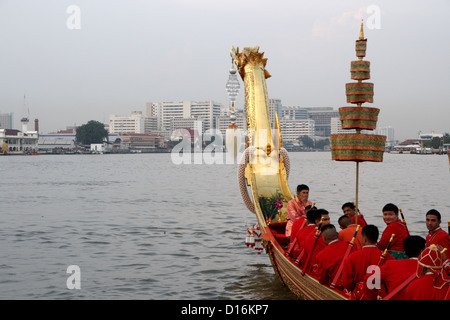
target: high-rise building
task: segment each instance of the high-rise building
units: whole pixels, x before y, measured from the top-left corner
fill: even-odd
[[[175,103],[173,102],[147,103],[147,115],[151,114],[158,117],[158,129],[168,131],[172,130],[172,123],[174,119],[190,119],[201,120],[203,125],[203,130],[207,130],[215,127],[215,118],[220,115],[221,104],[211,100],[202,102],[192,101],[184,101]]]
[[[330,107],[317,107],[313,108],[306,108],[308,114],[308,118],[315,121],[315,135],[325,137],[329,137],[331,133],[331,119],[333,118],[340,117],[339,112]]]
[[[0,113],[0,129],[13,129],[13,124],[14,126],[13,119],[13,113],[4,113],[6,114]]]
[[[307,109],[301,107],[293,106],[283,106],[282,109],[282,119],[300,120],[304,120],[308,119],[308,114]]]
[[[126,116],[110,115],[109,124],[109,133],[145,133],[145,126],[144,117],[141,111],[133,111],[130,116]]]
[[[281,120],[282,116],[282,107],[281,100],[279,99],[269,99],[269,108],[270,124],[272,128],[274,127],[275,123],[275,114],[279,115],[278,116],[278,119]]]

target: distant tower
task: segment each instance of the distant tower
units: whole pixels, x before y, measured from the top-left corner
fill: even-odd
[[[22,124],[22,132],[24,133],[28,131],[28,127],[27,127],[29,122],[29,118],[26,114],[26,116],[22,117],[22,119],[20,120]],[[24,93],[24,103],[23,107],[24,109],[24,113],[26,113],[26,96]],[[29,115],[29,110],[28,113]]]
[[[35,131],[39,133],[39,120],[37,119],[35,119]]]
[[[25,133],[29,130],[28,129],[27,127],[29,122],[29,118],[28,117],[24,117],[21,119],[22,127],[22,132]]]

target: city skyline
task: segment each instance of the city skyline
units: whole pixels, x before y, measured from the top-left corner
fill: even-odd
[[[450,83],[448,79],[450,45],[448,40],[450,31],[445,22],[450,4],[445,1],[422,2],[418,1],[348,1],[344,3],[329,1],[314,3],[303,1],[224,1],[210,2],[202,0],[182,1],[52,1],[6,1],[0,3],[0,35],[4,48],[0,54],[3,71],[0,80],[3,92],[0,98],[0,113],[14,112],[15,126],[20,128],[20,119],[29,109],[30,123],[37,117],[42,132],[56,131],[72,125],[81,125],[92,119],[107,123],[110,114],[126,115],[135,110],[145,110],[145,102],[156,101],[212,100],[225,106],[229,104],[225,88],[231,61],[229,51],[231,47],[259,46],[268,59],[267,68],[272,77],[267,80],[269,98],[280,99],[284,106],[340,108],[347,105],[345,97],[345,83],[350,82],[350,61],[355,60],[354,43],[358,36],[361,19],[365,21],[365,35],[368,40],[366,60],[371,62],[371,80],[375,86],[374,107],[380,108],[379,126],[393,126],[398,140],[415,137],[420,132],[449,132],[450,98],[444,94]],[[244,101],[244,86],[240,78],[241,87],[235,106],[242,108]]]

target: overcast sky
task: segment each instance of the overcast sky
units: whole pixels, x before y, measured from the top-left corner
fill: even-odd
[[[370,1],[226,0],[0,0],[0,113],[14,113],[16,127],[20,128],[19,119],[29,111],[30,127],[38,117],[42,134],[75,125],[81,125],[92,119],[108,123],[109,114],[128,115],[135,110],[145,111],[145,102],[194,100],[199,101],[210,100],[229,105],[225,87],[231,62],[230,47],[259,46],[269,60],[266,67],[273,77],[267,80],[269,98],[279,98],[284,106],[346,107],[345,83],[350,82],[350,62],[355,59],[354,42],[358,37],[361,18],[365,20],[365,35],[368,40],[366,60],[371,62],[371,81],[375,84],[374,103],[365,105],[381,108],[378,126],[393,126],[397,140],[416,137],[419,132],[450,132],[450,0],[410,1]],[[244,100],[243,81],[238,98],[238,107],[242,108]],[[74,5],[79,9],[79,15],[68,9]]]

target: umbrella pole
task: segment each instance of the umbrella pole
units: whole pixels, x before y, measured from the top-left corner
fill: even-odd
[[[358,211],[359,213],[358,206],[358,196],[359,174],[359,161],[356,161],[356,198],[355,196],[356,212],[355,223],[357,226],[358,222]]]

